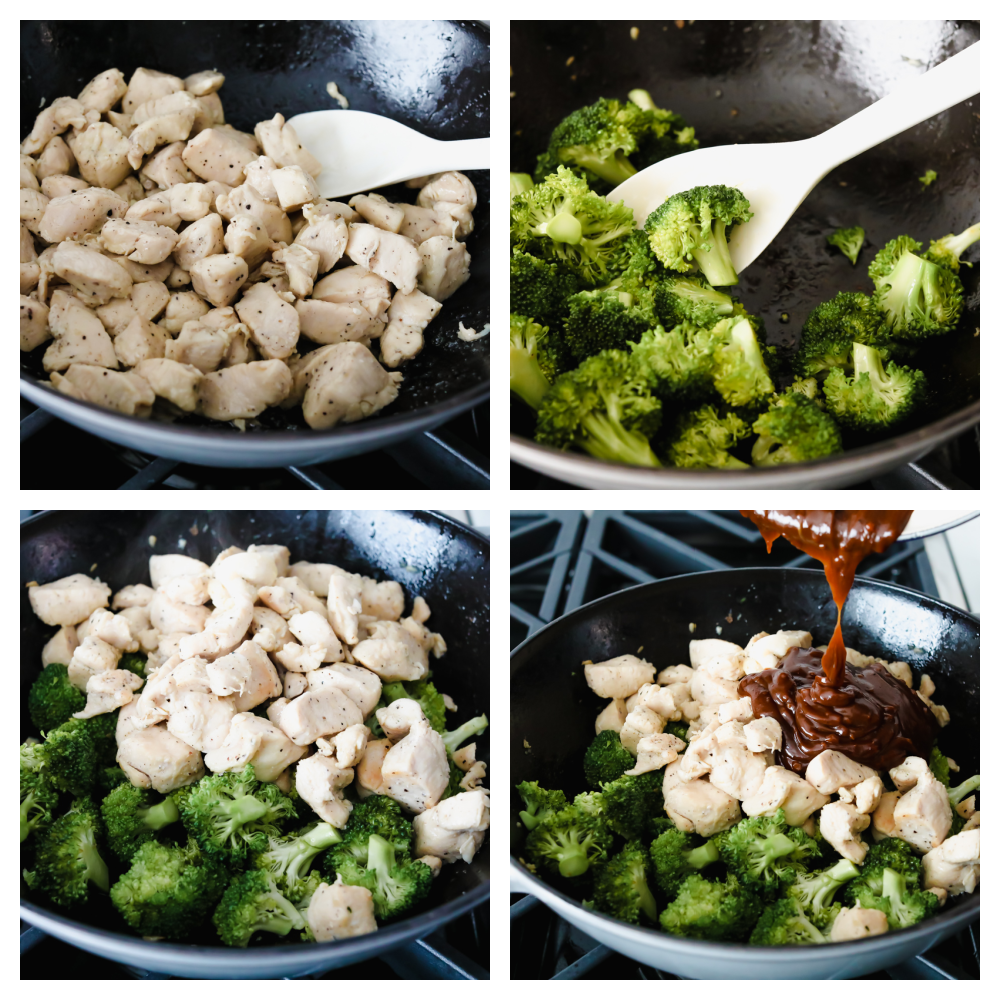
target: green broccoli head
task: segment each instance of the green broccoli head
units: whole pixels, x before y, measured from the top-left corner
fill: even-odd
[[[815,402],[800,392],[787,391],[774,398],[767,412],[757,418],[751,429],[759,436],[752,449],[752,464],[759,466],[804,462],[842,452],[841,434],[836,421]]]
[[[807,915],[824,928],[831,919],[830,910],[834,903],[834,897],[841,888],[860,874],[859,870],[850,860],[842,859],[828,868],[810,872],[802,871],[796,873],[795,878],[786,888],[785,893],[788,897],[797,900]]]
[[[635,765],[635,760],[630,753],[621,743],[619,734],[613,730],[605,730],[598,733],[585,752],[583,764],[584,775],[591,788],[599,788],[603,783],[613,781]]]
[[[818,375],[833,368],[849,368],[852,364],[852,350],[854,342],[881,346],[884,341],[881,333],[883,318],[868,296],[854,292],[837,294],[832,300],[822,303],[812,310],[803,327],[799,347],[792,361],[793,368],[800,377],[805,378]]]
[[[273,878],[265,871],[251,870],[236,875],[225,890],[213,915],[213,922],[222,941],[230,947],[246,947],[255,933],[264,932],[284,937],[292,930],[305,928],[305,920],[293,903],[280,892]]]
[[[636,924],[644,917],[651,923],[655,923],[657,915],[656,902],[648,884],[651,866],[649,855],[642,843],[634,841],[626,844],[622,850],[596,869],[594,876],[593,895],[593,904],[596,909],[617,919]]]
[[[934,182],[937,180],[938,175],[936,171],[928,168],[922,176],[918,178],[918,182],[926,189]]]
[[[749,939],[749,944],[770,946],[789,945],[808,945],[829,943],[829,937],[810,920],[800,902],[793,898],[782,898],[770,904],[762,913],[753,930]]]
[[[625,240],[635,227],[632,211],[621,202],[613,204],[589,190],[586,183],[563,166],[545,182],[516,197],[511,204],[511,238],[513,247],[539,257],[562,262],[584,283],[592,286],[601,284],[628,264]]]
[[[109,875],[107,866],[99,851],[101,832],[100,814],[96,805],[87,798],[77,798],[72,804],[68,812],[54,821],[47,829],[36,837],[36,852],[34,869],[23,872],[25,881],[31,889],[42,893],[58,906],[68,908],[79,906],[87,902],[91,883],[106,894],[109,889]]]
[[[510,320],[510,388],[536,411],[540,407],[542,400],[551,387],[552,378],[545,374],[539,361],[539,354],[549,341],[549,328],[536,323],[531,318],[511,313]]]
[[[644,333],[657,323],[652,294],[644,289],[635,293],[616,290],[596,289],[577,293],[568,300],[569,313],[565,321],[565,344],[578,362],[605,350],[622,350],[641,339]]]
[[[661,771],[651,771],[638,775],[624,775],[603,785],[601,792],[603,810],[607,823],[614,832],[629,840],[644,839],[652,820],[664,816],[663,777]]]
[[[558,326],[568,314],[568,299],[581,289],[579,278],[561,261],[543,260],[514,248],[510,260],[510,308],[512,313],[532,317],[544,325]]]
[[[647,116],[637,105],[599,98],[594,104],[575,110],[558,124],[551,135],[548,150],[550,162],[569,164],[593,174],[612,185],[618,185],[636,172],[627,156],[637,149],[639,135],[648,128]]]
[[[705,405],[694,411],[680,415],[675,423],[666,454],[667,460],[673,465],[680,468],[747,469],[748,465],[731,455],[729,450],[750,433],[750,429],[744,420],[733,413],[719,414],[715,406]]]
[[[935,778],[948,788],[950,784],[950,780],[951,770],[949,765],[947,756],[943,753],[935,742],[932,747],[928,760],[928,764],[931,771]]]
[[[921,339],[950,332],[956,328],[964,307],[964,290],[956,274],[907,249],[902,249],[891,270],[874,278],[876,287],[875,305],[884,315],[884,327],[893,336],[905,339]]]
[[[629,355],[622,351],[608,350],[587,359],[574,370],[559,377],[544,399],[538,414],[536,441],[563,450],[574,444],[598,459],[652,467],[661,466],[649,444],[649,439],[658,430],[661,418],[661,403],[652,394],[646,381],[637,373]]]
[[[580,877],[593,865],[605,861],[613,843],[613,834],[600,814],[574,804],[548,814],[530,831],[525,844],[526,853],[533,862],[567,878]]]
[[[520,813],[520,819],[527,830],[533,830],[545,819],[550,815],[567,807],[568,803],[565,794],[559,789],[548,790],[543,788],[536,782],[523,781],[516,788],[525,807]]]
[[[858,226],[837,229],[826,237],[828,244],[841,250],[854,266],[864,243],[865,233],[863,228]]]
[[[383,692],[386,697],[387,704],[402,698],[416,700],[431,726],[436,732],[443,734],[447,730],[445,701],[432,681],[425,679],[424,680],[391,682],[383,685]],[[513,337],[513,321],[512,323],[512,341]],[[534,323],[530,319],[526,323]]]
[[[44,769],[34,770],[21,766],[20,773],[20,842],[22,843],[33,833],[40,834],[49,827],[58,808],[59,791]]]
[[[891,929],[900,929],[918,923],[930,916],[938,909],[939,900],[932,892],[920,889],[918,884],[913,884],[911,878],[892,867],[883,867],[882,872],[882,881],[877,894],[871,887],[872,877],[858,879],[855,883],[862,883],[855,891],[852,898],[860,907],[880,910],[885,913]]]
[[[709,329],[721,320],[733,315],[734,303],[731,297],[713,288],[701,275],[692,274],[687,276],[669,276],[656,285],[654,294],[657,313],[664,326],[668,327],[688,321],[698,327]]]
[[[178,804],[185,827],[206,854],[217,856],[234,864],[243,864],[251,854],[267,850],[269,837],[280,837],[282,826],[296,815],[295,803],[273,784],[256,781],[252,763],[243,770],[209,775],[201,779]]]
[[[644,111],[645,131],[640,135],[638,149],[630,158],[634,166],[639,170],[674,155],[692,150],[700,146],[693,127],[688,126],[683,117],[668,110],[657,107],[648,91],[637,89],[628,93],[629,100]]]
[[[658,259],[650,246],[648,236],[642,229],[636,229],[626,239],[623,246],[623,256],[626,262],[622,271],[614,276],[605,288],[636,293],[644,290],[654,292],[660,283],[668,277],[668,273]]]
[[[412,823],[404,816],[399,803],[385,795],[372,795],[355,804],[347,823],[341,832],[342,840],[331,847],[323,856],[321,866],[331,880],[335,879],[339,862],[348,856],[363,866],[367,864],[369,840],[372,835],[377,835],[389,842],[398,857],[408,856],[413,837]]]
[[[757,921],[762,909],[762,902],[753,892],[743,887],[731,876],[724,882],[709,881],[697,874],[692,874],[681,884],[676,897],[660,914],[660,925],[664,931],[682,937],[719,941],[742,941]]]
[[[884,885],[883,874],[886,869],[891,869],[902,876],[907,887],[913,889],[920,888],[922,876],[921,860],[907,843],[899,838],[885,838],[869,848],[857,878],[850,882],[845,889],[845,899],[848,905],[860,905],[865,908],[873,908],[873,901],[882,895]]]
[[[67,668],[65,664],[53,663],[45,666],[30,688],[28,695],[28,708],[31,719],[40,732],[47,732],[55,729],[70,719],[74,713],[82,711],[86,703],[86,695],[69,682]]]
[[[343,838],[340,832],[328,823],[323,822],[307,826],[296,834],[281,838],[270,837],[267,850],[255,856],[254,863],[257,868],[269,872],[279,887],[284,888],[294,885],[306,877],[314,860],[320,853],[341,842]]]
[[[758,405],[775,391],[753,324],[748,317],[738,316],[718,323],[712,331],[721,338],[714,351],[713,381],[716,390],[730,406],[745,406]]]
[[[394,919],[412,909],[428,895],[433,879],[433,870],[421,861],[410,860],[408,850],[404,858],[397,859],[391,843],[376,835],[371,835],[369,842],[367,868],[372,876],[370,887],[376,918],[380,920]]]
[[[682,273],[699,269],[710,285],[716,287],[737,284],[738,278],[729,256],[728,235],[733,225],[749,221],[752,216],[748,200],[738,190],[720,185],[696,187],[672,196],[648,216],[644,226],[654,252],[665,266]]]
[[[32,770],[44,769],[50,779],[58,788],[75,796],[87,795],[94,784],[101,759],[100,744],[104,742],[92,720],[70,719],[47,734],[44,742],[30,747],[22,747],[21,758],[22,766]]]
[[[651,843],[650,850],[656,885],[665,897],[672,899],[678,894],[682,885],[687,878],[720,859],[718,847],[711,841],[701,843],[700,838],[671,826],[658,835]]]
[[[687,402],[698,402],[714,396],[715,350],[724,342],[721,333],[704,329],[685,321],[669,329],[658,325],[646,331],[631,349],[635,368],[648,382],[656,394],[666,399]]]
[[[176,846],[149,840],[142,844],[131,858],[131,866],[110,889],[111,901],[129,926],[139,934],[177,940],[187,940],[197,933],[204,918],[222,895],[230,878],[229,870],[220,861],[202,855],[194,841]]]
[[[840,367],[832,369],[824,383],[823,389],[828,410],[842,426],[865,431],[882,431],[907,419],[924,397],[926,389],[926,379],[923,372],[890,361],[884,367],[878,349],[856,343],[853,347],[854,376],[847,375]]]
[[[530,175],[523,173],[510,172],[510,196],[511,200],[518,195],[521,194],[532,187],[534,183]]]
[[[971,267],[971,263],[961,260],[961,254],[980,239],[980,224],[976,223],[957,235],[951,234],[931,242],[926,253],[925,258],[940,267],[948,269],[958,275],[962,263]]]
[[[141,652],[129,653],[127,652],[122,654],[117,665],[117,669],[122,670],[127,670],[145,679],[146,673],[147,656]]]
[[[119,783],[101,802],[101,811],[107,834],[108,845],[122,861],[128,862],[142,844],[155,839],[158,831],[178,821],[180,816],[177,806],[171,798],[162,798],[152,791],[138,788],[129,783]]]

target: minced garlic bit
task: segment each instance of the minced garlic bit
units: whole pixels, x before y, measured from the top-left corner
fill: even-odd
[[[154,535],[150,535],[148,538],[148,543],[150,547],[155,547],[158,538]]]
[[[692,633],[696,631],[697,627],[696,623],[689,623],[688,627],[690,632]]]
[[[634,40],[638,39],[639,33],[639,27],[632,27],[630,30],[630,37]]]
[[[571,56],[567,58],[565,65],[568,67],[572,65],[575,60],[575,56]]]
[[[333,82],[329,82],[326,86],[326,90],[330,97],[337,101],[340,105],[342,109],[346,109],[350,106],[348,100],[339,90],[337,84]]]
[[[246,422],[244,418],[238,418],[231,421],[232,425],[238,430],[245,433],[246,426]]]
[[[486,324],[481,332],[477,333],[474,328],[466,328],[463,323],[459,320],[458,335],[459,339],[467,342],[471,342],[482,338],[488,335],[490,330],[489,324]]]

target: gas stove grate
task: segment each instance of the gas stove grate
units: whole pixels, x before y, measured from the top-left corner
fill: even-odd
[[[515,511],[511,512],[511,649],[553,619],[603,596],[634,585],[685,573],[761,565],[803,566],[814,562],[780,538],[768,558],[759,532],[736,511],[596,511],[584,522],[581,512]],[[511,894],[511,979],[675,979],[682,978],[642,965],[596,942],[529,895]],[[979,979],[978,921],[927,952],[897,966],[860,978],[873,979]],[[858,575],[884,579],[938,597],[938,590],[922,540],[897,544],[884,556],[871,556],[860,565]]]

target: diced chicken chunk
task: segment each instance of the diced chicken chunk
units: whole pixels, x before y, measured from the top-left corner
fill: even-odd
[[[780,766],[770,766],[765,770],[762,782],[754,794],[742,801],[742,807],[748,816],[773,815],[782,808],[787,824],[801,827],[813,813],[829,802],[829,796],[819,792],[807,781],[799,775]]]
[[[176,141],[162,147],[147,159],[141,170],[140,177],[145,179],[150,187],[155,186],[165,190],[179,184],[186,184],[197,182],[198,176],[189,169],[183,158],[187,143],[183,141]]]
[[[625,654],[606,661],[585,665],[584,672],[588,686],[601,698],[626,698],[638,692],[641,687],[652,682],[656,672],[653,665],[631,654]]]
[[[894,835],[906,841],[919,853],[923,854],[941,845],[950,832],[952,817],[951,805],[944,785],[933,776],[926,761],[917,757],[909,757],[898,767],[890,770],[890,776],[903,793],[896,803],[893,811]]]
[[[404,292],[412,292],[416,287],[416,282],[422,259],[412,241],[400,235],[387,232],[371,225],[354,223],[349,228],[349,236],[346,251],[351,260],[389,281]]]
[[[309,690],[318,691],[336,687],[358,706],[363,718],[367,718],[375,708],[381,696],[382,685],[379,677],[370,670],[353,664],[336,663],[323,667],[308,674]]]
[[[125,328],[116,336],[114,344],[116,356],[123,366],[134,369],[127,374],[142,377],[142,373],[134,370],[140,363],[148,359],[162,359],[169,339],[168,333],[161,327],[140,316],[136,315]]]
[[[428,652],[401,623],[388,621],[375,621],[369,628],[369,637],[358,643],[351,651],[355,660],[378,675],[383,682],[417,680],[427,675],[428,667]]]
[[[299,337],[299,318],[294,306],[282,298],[269,283],[258,283],[248,289],[235,307],[241,321],[246,324],[263,357],[269,359],[283,359],[288,357],[294,349]]]
[[[980,831],[979,827],[963,831],[946,839],[943,843],[927,852],[922,858],[923,872],[923,887],[930,890],[943,889],[951,895],[973,892],[980,879]]]
[[[393,742],[397,742],[406,736],[414,724],[422,720],[426,721],[426,717],[418,702],[408,698],[401,698],[392,702],[388,707],[376,709],[376,717],[387,737]]]
[[[254,134],[264,153],[274,161],[278,167],[299,166],[311,177],[318,177],[322,169],[322,165],[301,143],[294,128],[286,122],[282,114],[276,114],[272,120],[258,123],[255,127]]]
[[[237,255],[228,253],[211,255],[196,261],[188,269],[195,292],[216,307],[226,306],[234,301],[249,275],[249,269],[246,262]]]
[[[135,731],[119,742],[116,760],[128,776],[131,783],[139,788],[150,788],[162,794],[168,794],[177,789],[198,781],[205,773],[202,757],[198,751],[167,731],[166,726],[159,725]]]
[[[64,625],[53,635],[43,647],[41,659],[43,667],[53,663],[68,664],[75,650],[79,644],[75,627],[71,625]]]
[[[425,721],[418,721],[412,725],[407,735],[391,747],[381,765],[382,779],[386,794],[412,813],[421,813],[437,804],[448,785],[449,770],[445,746],[441,736]]]
[[[62,134],[68,128],[85,129],[89,123],[86,113],[87,109],[76,99],[68,97],[58,97],[38,114],[31,132],[21,146],[21,153],[28,155],[37,155],[53,137]]]
[[[728,829],[740,820],[740,801],[708,782],[704,780],[674,783],[668,767],[664,780],[664,797],[666,814],[679,829],[709,837]]]
[[[686,745],[684,741],[678,737],[667,733],[661,733],[644,737],[639,740],[636,747],[637,753],[637,759],[635,767],[623,773],[631,775],[638,775],[659,769],[678,759],[678,755],[683,751]]]
[[[104,115],[126,95],[127,87],[123,75],[118,69],[112,68],[97,74],[83,89],[78,96],[78,100],[85,110],[95,110]]]
[[[299,299],[303,299],[311,295],[318,272],[320,258],[318,253],[301,244],[294,245],[275,251],[272,255],[272,260],[283,266],[287,275],[291,292]],[[317,305],[327,305],[327,303],[313,303]]]
[[[860,833],[870,825],[870,816],[859,811],[853,804],[841,801],[835,801],[824,805],[820,811],[819,829],[822,837],[845,858],[857,864],[863,862],[869,846],[861,840]]]
[[[333,735],[363,721],[359,707],[339,689],[331,686],[318,690],[311,690],[287,703],[281,710],[277,723],[293,742],[301,746],[310,745],[319,737]]]
[[[352,803],[344,797],[344,790],[354,779],[354,769],[341,767],[331,758],[318,753],[298,763],[295,774],[296,791],[321,819],[337,828],[343,828],[348,821],[352,808]]]
[[[260,781],[273,782],[290,765],[301,758],[307,751],[291,742],[281,729],[272,723],[249,712],[241,712],[234,716],[225,740],[219,748],[206,754],[205,767],[214,772],[241,770],[249,763],[253,765],[255,777]]]
[[[375,920],[372,896],[369,890],[360,886],[343,885],[339,878],[333,886],[323,882],[310,899],[307,915],[309,927],[316,941],[321,942],[356,937],[375,932],[378,928]]]
[[[628,714],[625,705],[624,699],[617,698],[611,700],[598,716],[595,725],[596,734],[609,729],[615,732],[620,733],[625,723]]]
[[[21,295],[20,310],[20,350],[29,352],[44,343],[51,337],[48,328],[49,307],[32,298]]]
[[[271,182],[276,192],[280,206],[286,212],[296,211],[305,205],[314,202],[319,196],[319,190],[314,178],[299,165],[281,167],[270,174]]]
[[[377,193],[372,193],[367,195],[359,194],[350,199],[349,205],[368,223],[392,233],[399,233],[405,217],[404,206],[391,203],[383,196]]]
[[[347,246],[349,235],[348,226],[342,217],[325,215],[312,205],[306,205],[302,211],[307,224],[296,234],[294,242],[309,249],[318,254],[318,274],[324,274],[331,270],[343,255]]]
[[[754,719],[744,725],[744,732],[746,736],[748,749],[754,752],[763,752],[780,750],[782,743],[782,732],[780,724],[774,719],[769,717]],[[722,720],[722,714],[720,709],[720,723]]]
[[[145,264],[157,264],[167,259],[173,251],[179,239],[178,234],[168,227],[149,222],[144,222],[112,219],[105,224],[101,233],[104,246],[113,253],[125,255],[134,261]]]
[[[75,625],[88,619],[93,611],[107,607],[112,589],[99,580],[90,578],[84,574],[74,574],[49,583],[28,588],[29,602],[34,613],[47,625]]]
[[[89,676],[86,687],[87,701],[83,710],[74,714],[72,718],[85,719],[112,712],[131,702],[133,698],[133,692],[142,687],[144,680],[131,671],[125,670],[111,670]]]
[[[96,122],[69,138],[68,145],[74,155],[81,175],[85,180],[99,188],[111,189],[123,182],[131,168],[129,158],[132,137],[126,138],[119,129],[108,123]]]
[[[398,376],[387,373],[367,349],[358,343],[349,342],[332,345],[321,350],[328,352],[310,375],[303,403],[303,414],[307,423],[315,429],[323,429],[363,419],[382,409],[398,396]]]
[[[470,277],[469,269],[471,258],[464,244],[449,236],[430,236],[417,246],[420,262],[417,278],[417,286],[421,291],[439,302],[443,302],[456,292]]]
[[[841,788],[849,788],[878,773],[872,769],[855,762],[839,751],[825,750],[810,761],[805,774],[806,779],[823,794],[832,794]]]
[[[178,77],[157,71],[138,67],[129,82],[127,90],[122,100],[122,110],[130,115],[141,105],[151,100],[184,90],[184,81]]]
[[[113,344],[96,314],[85,306],[77,297],[57,288],[52,294],[48,319],[49,330],[55,335],[55,340],[48,348],[43,359],[43,367],[50,372],[64,369],[76,363],[116,369],[118,363]]]
[[[381,765],[392,744],[388,739],[368,741],[363,757],[356,769],[356,788],[361,799],[373,794],[386,794],[381,773]]]
[[[199,387],[199,402],[204,415],[216,420],[228,420],[256,417],[268,407],[276,404],[286,397],[292,386],[292,378],[287,366],[281,360],[269,360],[236,365],[204,375]]]
[[[886,914],[880,910],[863,908],[856,906],[852,908],[841,907],[833,923],[831,930],[831,941],[835,942],[861,939],[888,932],[888,922]]]
[[[166,399],[184,412],[194,412],[197,407],[199,395],[199,387],[203,374],[197,367],[176,361],[163,358],[150,358],[138,362],[133,371],[147,382],[156,396]]]
[[[113,298],[128,296],[132,286],[131,278],[123,268],[98,251],[68,241],[59,244],[52,257],[53,271],[85,296],[87,304],[102,305]]]
[[[154,596],[156,590],[144,584],[128,585],[115,593],[111,604],[112,610],[135,607],[146,607]]]
[[[490,801],[488,792],[479,789],[474,791],[457,794],[422,812],[414,818],[415,851],[418,856],[437,857],[447,864],[461,859],[469,864],[484,841],[490,820]]]
[[[416,356],[423,348],[423,331],[427,325],[441,311],[440,303],[417,289],[407,294],[397,291],[388,310],[388,322],[380,341],[382,363],[391,368],[397,367],[400,363]]]
[[[220,128],[207,128],[188,141],[182,154],[183,161],[197,176],[209,181],[219,181],[232,187],[241,184],[244,178],[244,168],[256,158],[246,145]]]
[[[809,648],[812,644],[812,634],[806,631],[780,631],[773,635],[764,633],[751,640],[745,651],[744,670],[746,674],[754,673],[766,669],[773,669],[789,650],[796,647]]]

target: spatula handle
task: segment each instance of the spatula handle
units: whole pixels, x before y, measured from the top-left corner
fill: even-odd
[[[454,170],[490,169],[489,147],[491,141],[487,138],[465,140],[439,141],[425,150],[421,150],[421,171],[426,174]]]

